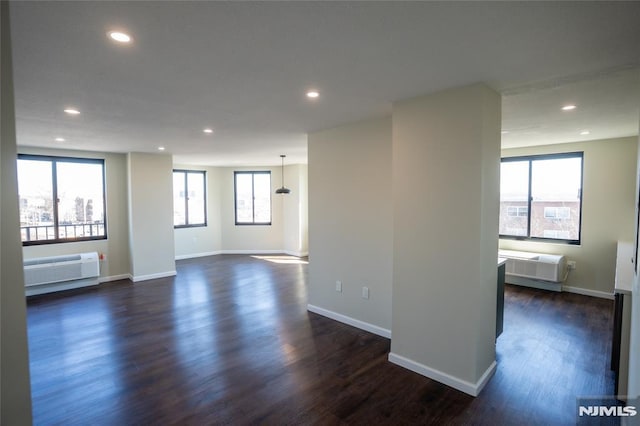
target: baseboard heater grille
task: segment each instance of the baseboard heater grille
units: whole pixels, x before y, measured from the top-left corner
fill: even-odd
[[[28,259],[24,260],[25,293],[28,296],[69,289],[94,285],[98,285],[99,269],[99,260],[97,251],[77,254]]]
[[[512,284],[520,285],[550,290],[558,291],[562,291],[562,283],[565,279],[566,269],[566,259],[564,255],[554,255],[548,254],[527,252],[504,250],[500,250],[498,254],[499,256],[507,259],[505,273],[505,282]]]

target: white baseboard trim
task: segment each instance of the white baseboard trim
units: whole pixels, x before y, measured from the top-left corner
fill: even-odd
[[[129,274],[118,274],[120,275],[115,275],[103,277],[99,277],[99,283],[103,283],[108,282],[122,280],[127,279],[131,279],[131,275]]]
[[[308,252],[298,252],[285,250],[283,253],[291,256],[300,257],[304,257],[308,256]]]
[[[614,299],[613,293],[609,293],[595,290],[585,289],[580,287],[568,286],[562,286],[562,291],[589,296],[595,297],[612,300]]]
[[[267,254],[282,254],[285,252],[282,250],[256,250],[252,249],[248,250],[244,249],[242,250],[223,250],[222,249],[221,254],[246,254],[250,255]]]
[[[213,256],[223,254],[244,254],[248,255],[271,254],[284,254],[297,257],[303,257],[308,256],[308,252],[298,252],[283,250],[253,250],[255,249],[246,250],[222,250],[207,252],[196,253],[180,255],[175,256],[175,260],[181,260],[202,257]]]
[[[195,258],[211,256],[222,254],[222,251],[214,251],[210,252],[207,252],[195,253],[183,255],[179,255],[175,256],[175,260],[181,260]]]
[[[546,290],[551,291],[562,292],[562,285],[559,283],[552,282],[529,278],[505,274],[505,283],[515,285]]]
[[[402,356],[391,352],[387,358],[390,362],[422,375],[468,394],[475,397],[479,394],[495,372],[497,365],[494,360],[475,384],[458,378]]]
[[[308,304],[306,309],[309,311],[329,318],[369,332],[386,338],[391,338],[391,330],[387,329],[341,314],[314,305]]]
[[[151,280],[161,278],[173,276],[177,275],[177,273],[174,269],[174,271],[170,271],[152,274],[136,276],[130,276],[130,280],[134,282],[138,282]]]

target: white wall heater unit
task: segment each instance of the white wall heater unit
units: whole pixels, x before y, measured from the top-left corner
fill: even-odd
[[[507,258],[505,274],[505,282],[520,285],[550,290],[558,291],[562,291],[562,283],[566,278],[566,259],[564,255],[554,255],[548,254],[527,252],[504,250],[499,250],[499,257]]]
[[[24,264],[25,287],[26,295],[28,296],[94,285],[98,285],[99,269],[99,258],[97,252],[84,253],[41,258],[25,259]]]

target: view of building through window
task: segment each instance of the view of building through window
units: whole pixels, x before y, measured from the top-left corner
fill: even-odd
[[[89,239],[106,239],[105,219],[104,168],[104,160],[46,157],[20,155],[17,164],[21,230],[21,238],[24,244],[35,243],[71,241]]]
[[[501,162],[500,214],[499,231],[500,236],[513,237],[554,239],[564,240],[577,243],[580,239],[583,153],[573,153],[544,156],[505,158]]]
[[[174,217],[174,227],[206,226],[206,184],[205,186],[206,174],[204,171],[181,170],[173,170],[173,177]]]
[[[268,170],[263,172],[234,172],[235,188],[235,210],[236,224],[256,224],[267,225],[271,224],[271,175]]]

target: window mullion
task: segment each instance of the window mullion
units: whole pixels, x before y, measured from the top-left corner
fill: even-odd
[[[57,161],[51,161],[52,179],[53,217],[54,240],[60,240],[59,229],[59,200],[58,196],[57,173]]]
[[[184,171],[184,179],[185,209],[185,225],[189,225],[189,205],[188,201],[189,197],[188,186],[188,172]]]
[[[252,186],[251,192],[252,196],[252,223],[256,224],[255,213],[255,173],[251,173],[252,179],[251,178]]]
[[[531,238],[531,228],[532,206],[532,161],[529,161],[528,180],[528,206],[527,211],[528,209],[527,228],[527,238]]]
[[[204,222],[203,224],[205,227],[209,223],[208,220],[207,199],[208,201],[207,190],[208,187],[207,182],[207,178],[206,180],[207,175],[205,171],[202,172],[203,188],[202,196],[203,198],[203,218]]]

